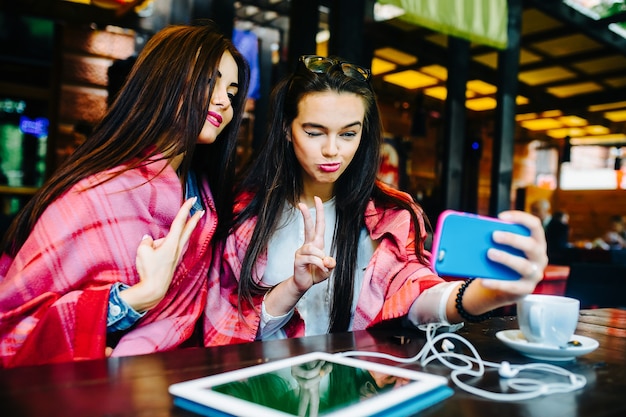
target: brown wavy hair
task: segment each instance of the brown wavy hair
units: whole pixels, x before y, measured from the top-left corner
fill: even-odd
[[[185,155],[179,169],[182,176],[191,175],[207,179],[214,197],[220,224],[228,225],[232,216],[233,192],[237,135],[241,122],[249,84],[249,66],[230,40],[221,33],[213,22],[205,21],[192,25],[172,25],[155,34],[145,45],[119,93],[106,114],[94,129],[91,136],[60,166],[17,215],[2,241],[2,250],[13,257],[20,250],[38,220],[47,207],[79,181],[89,176],[126,164],[126,167],[103,181],[107,181],[124,172],[154,161],[159,153],[164,160],[180,154]],[[204,123],[222,55],[227,51],[232,55],[238,66],[239,91],[232,101],[234,117],[215,142],[209,145],[195,145]]]

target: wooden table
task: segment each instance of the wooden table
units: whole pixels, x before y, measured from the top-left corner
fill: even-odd
[[[167,391],[169,384],[312,351],[336,352],[355,349],[379,351],[407,357],[415,355],[426,342],[423,333],[414,330],[378,329],[374,330],[278,341],[261,342],[204,349],[191,349],[141,356],[0,370],[0,416],[93,417],[100,416],[121,417],[126,416],[157,417],[194,415],[172,405],[172,399]],[[466,393],[456,388],[453,396],[422,412],[419,416],[507,416],[577,416],[592,417],[626,416],[626,311],[614,309],[582,310],[577,334],[597,339],[601,345],[598,349],[573,361],[558,364],[587,377],[588,383],[584,389],[569,394],[557,394],[521,402],[494,402]],[[524,363],[532,361],[506,346],[494,336],[500,330],[518,328],[515,317],[497,317],[483,323],[467,325],[458,332],[472,342],[485,360]],[[475,384],[488,388],[498,387],[499,379],[495,371],[490,371]],[[426,371],[446,375],[450,372],[439,364],[427,365]],[[421,370],[417,364],[401,365]]]

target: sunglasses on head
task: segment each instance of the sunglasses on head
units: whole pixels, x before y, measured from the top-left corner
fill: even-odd
[[[320,74],[328,73],[331,69],[335,68],[339,69],[347,76],[360,81],[368,81],[371,76],[371,71],[368,69],[358,65],[334,59],[315,55],[304,55],[300,57],[299,62],[308,70],[313,73]]]

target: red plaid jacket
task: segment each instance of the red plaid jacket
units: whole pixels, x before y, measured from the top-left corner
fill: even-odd
[[[167,161],[159,161],[144,167],[127,171],[109,182],[84,190],[98,178],[90,177],[80,182],[46,209],[22,248],[14,259],[4,254],[0,260],[0,366],[14,366],[105,357],[106,329],[109,291],[112,284],[119,281],[133,286],[139,280],[135,265],[137,247],[144,234],[149,234],[155,239],[164,237],[181,205],[182,188],[176,173],[169,165],[160,173]],[[193,233],[187,250],[165,297],[159,305],[145,314],[122,338],[114,349],[113,355],[118,356],[148,353],[175,348],[190,337],[204,306],[207,288],[206,275],[211,258],[210,241],[216,226],[213,201],[209,199],[204,202],[207,212]]]

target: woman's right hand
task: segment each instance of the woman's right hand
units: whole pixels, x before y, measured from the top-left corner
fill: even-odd
[[[299,203],[299,208],[302,214],[304,222],[304,233],[305,237],[303,245],[295,252],[294,273],[294,280],[297,288],[304,293],[312,286],[327,279],[330,275],[336,264],[335,259],[326,255],[324,249],[324,241],[325,223],[323,203],[319,197],[314,197],[316,212],[316,219],[314,223],[307,206],[303,203]]]
[[[294,275],[283,281],[266,294],[264,303],[267,313],[273,316],[281,316],[291,311],[304,293],[314,285],[327,279],[336,265],[335,259],[326,255],[324,251],[324,236],[325,224],[323,206],[321,199],[314,197],[317,215],[314,223],[306,205],[298,204],[303,216],[305,240],[302,246],[295,251]]]
[[[155,240],[150,236],[146,235],[141,241],[137,250],[136,263],[137,271],[141,281],[130,288],[120,292],[120,297],[136,311],[141,312],[155,307],[165,296],[180,260],[187,249],[187,244],[192,232],[205,212],[199,211],[189,218],[191,208],[196,200],[195,196],[184,203],[173,221],[169,232],[166,237]]]

